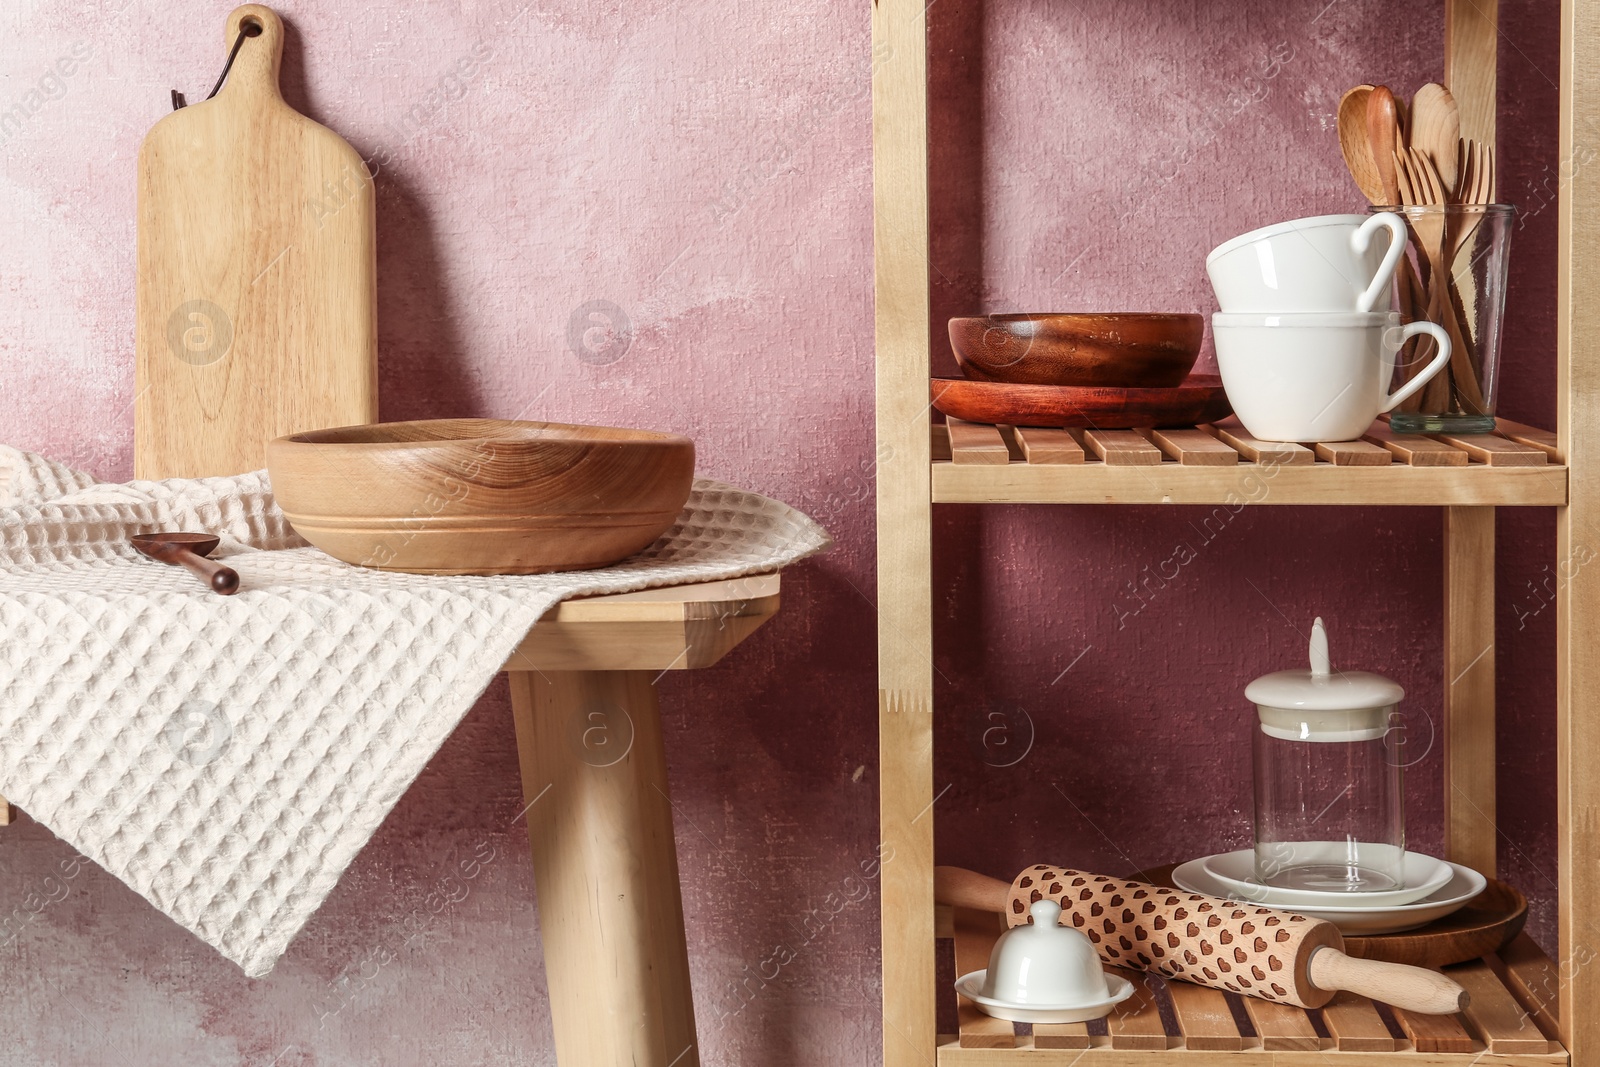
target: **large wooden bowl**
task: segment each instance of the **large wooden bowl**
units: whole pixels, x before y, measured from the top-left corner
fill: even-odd
[[[630,429],[483,419],[460,419],[370,424],[296,434],[271,441],[266,451],[274,495],[295,530],[315,546],[345,562],[374,568],[428,574],[522,574],[597,568],[612,564],[650,545],[675,522],[690,491],[694,468],[694,442],[678,435]]]
[[[974,380],[1018,384],[1093,387],[1162,388],[1179,386],[1191,372],[1201,348],[1203,317],[1197,314],[1106,313],[1102,314],[1005,314],[950,319],[948,328],[951,344],[963,373]]]

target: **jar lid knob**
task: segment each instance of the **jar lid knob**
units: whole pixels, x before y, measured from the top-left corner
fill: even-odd
[[[1313,677],[1328,677],[1331,672],[1330,658],[1326,633],[1322,619],[1317,617],[1314,623],[1309,645],[1310,672]]]

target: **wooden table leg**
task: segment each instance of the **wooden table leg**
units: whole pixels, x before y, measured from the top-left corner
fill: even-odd
[[[538,899],[541,931],[558,1061],[566,1067],[699,1067],[699,1059],[659,710],[651,672],[515,672],[509,675]]]

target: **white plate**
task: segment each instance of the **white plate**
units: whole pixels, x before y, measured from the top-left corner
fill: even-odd
[[[1394,933],[1418,928],[1455,912],[1484,890],[1487,883],[1483,876],[1472,869],[1456,864],[1449,864],[1454,875],[1447,884],[1428,898],[1414,903],[1383,908],[1317,907],[1273,905],[1277,909],[1333,922],[1343,934],[1360,936]],[[1229,897],[1228,889],[1206,871],[1203,858],[1180,865],[1173,873],[1173,881],[1179,887],[1191,892],[1214,896]]]
[[[987,973],[985,969],[962,975],[955,983],[956,991],[970,1000],[982,1011],[993,1017],[1011,1021],[1033,1023],[1064,1023],[1090,1021],[1107,1015],[1113,1006],[1127,999],[1132,995],[1134,987],[1127,979],[1108,973],[1105,977],[1110,994],[1109,998],[1088,1004],[1066,1007],[1020,1005],[1000,1001],[981,995]]]
[[[1346,892],[1292,889],[1265,885],[1255,880],[1255,854],[1252,848],[1203,858],[1202,862],[1207,872],[1218,882],[1226,886],[1228,895],[1265,906],[1276,907],[1292,905],[1361,908],[1388,907],[1407,904],[1426,898],[1444,887],[1454,876],[1447,862],[1420,853],[1406,852],[1403,859],[1406,887],[1402,889],[1368,892]],[[1324,843],[1332,854],[1343,849],[1338,842]]]

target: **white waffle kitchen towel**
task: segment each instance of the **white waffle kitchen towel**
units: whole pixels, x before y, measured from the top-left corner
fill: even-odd
[[[36,455],[0,445],[0,792],[253,976],[265,976],[388,812],[539,617],[561,599],[768,572],[828,547],[828,535],[805,515],[775,500],[699,478],[677,524],[647,551],[605,570],[533,576],[437,577],[381,572],[342,564],[299,539],[273,501],[266,472],[207,479],[105,484]],[[184,570],[146,560],[127,545],[129,534],[154,530],[201,530],[222,536],[218,552],[241,575],[241,593],[221,598]]]

